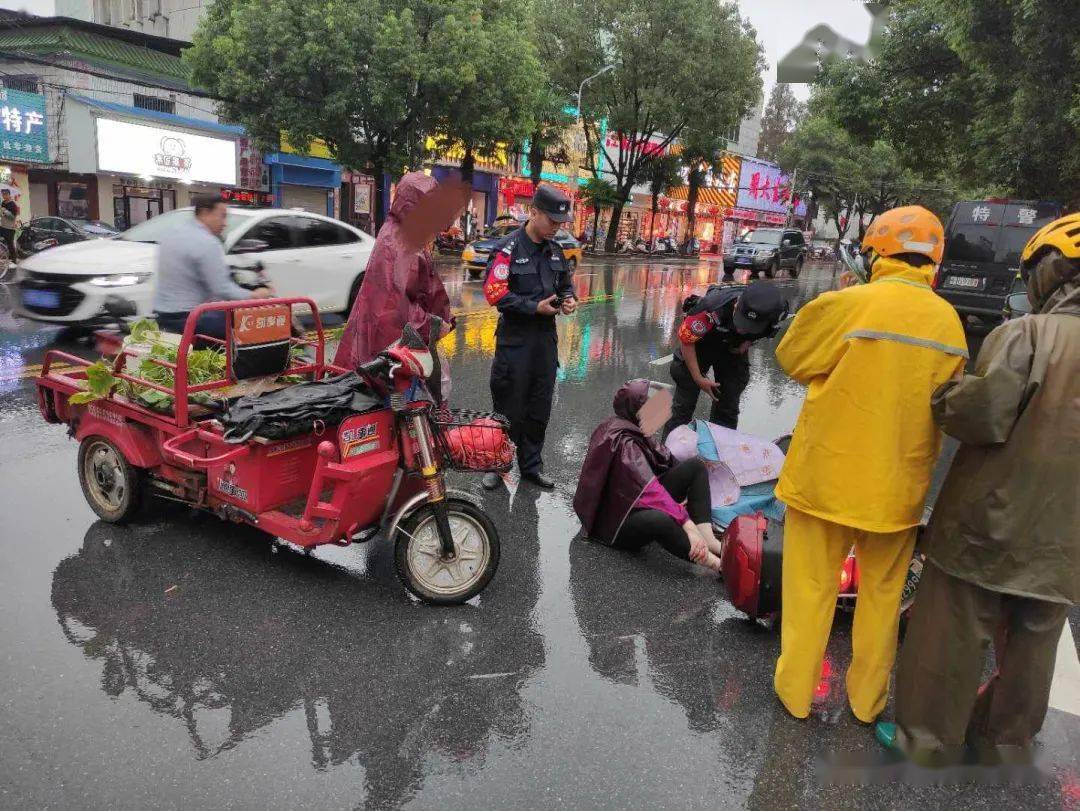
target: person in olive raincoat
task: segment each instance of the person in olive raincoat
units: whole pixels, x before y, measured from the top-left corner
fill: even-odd
[[[944,230],[936,215],[916,205],[887,211],[870,224],[862,248],[862,264],[870,282],[819,296],[800,310],[775,353],[784,371],[809,387],[775,493],[787,505],[782,582],[781,652],[773,681],[778,697],[794,717],[809,716],[831,628],[843,562],[853,546],[861,575],[852,636],[853,658],[846,677],[849,704],[857,719],[871,723],[884,708],[896,650],[900,600],[940,443],[940,432],[933,422],[929,400],[936,389],[963,370],[968,351],[958,313],[931,289],[930,282],[943,253]]]
[[[896,725],[878,724],[878,737],[888,745],[895,742],[920,762],[946,762],[959,754],[963,743],[1026,747],[1041,727],[1047,710],[1056,654],[1069,607],[1080,601],[1080,318],[1080,213],[1047,225],[1031,239],[1021,258],[1033,314],[1001,324],[984,342],[973,373],[943,386],[933,397],[934,416],[946,432],[962,442],[936,504],[926,538],[927,565],[922,576],[897,675]],[[993,638],[997,672],[980,692],[985,653]]]

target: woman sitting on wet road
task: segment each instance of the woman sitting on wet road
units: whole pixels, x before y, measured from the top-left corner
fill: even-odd
[[[674,556],[720,571],[720,544],[712,532],[709,482],[705,465],[697,458],[676,463],[668,450],[643,432],[639,424],[639,412],[649,397],[649,380],[637,379],[624,384],[616,393],[613,404],[615,415],[602,422],[592,434],[574,500],[574,507],[587,536],[602,543],[626,550],[639,550],[655,540]]]

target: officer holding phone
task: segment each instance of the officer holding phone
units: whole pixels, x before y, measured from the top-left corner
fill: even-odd
[[[570,201],[567,195],[548,185],[542,184],[536,188],[527,222],[496,245],[489,260],[484,285],[485,298],[500,312],[490,384],[494,409],[510,420],[512,440],[517,444],[518,462],[522,478],[546,489],[554,488],[554,481],[544,475],[541,455],[550,413],[558,364],[556,314],[571,315],[577,308],[572,282],[573,273],[553,237],[561,226],[572,219]],[[484,476],[484,486],[492,490],[501,481],[496,474]]]
[[[749,381],[749,363],[747,353],[752,342],[776,334],[777,325],[787,314],[788,306],[780,290],[770,281],[756,281],[747,286],[739,285],[711,286],[703,296],[691,296],[684,302],[683,309],[686,314],[677,334],[677,344],[671,366],[671,372],[675,387],[671,417],[664,429],[664,437],[676,427],[689,423],[693,418],[700,392],[705,391],[712,399],[709,421],[731,429],[737,429],[741,396]],[[714,380],[706,377],[711,369]]]

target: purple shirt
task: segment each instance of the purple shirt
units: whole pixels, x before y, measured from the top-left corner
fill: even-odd
[[[654,478],[645,488],[635,503],[633,509],[640,510],[651,509],[663,512],[673,518],[680,525],[689,520],[689,515],[685,507],[675,501],[658,479]]]

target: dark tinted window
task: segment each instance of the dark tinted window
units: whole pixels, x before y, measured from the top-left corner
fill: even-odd
[[[1018,266],[1023,249],[1035,232],[1058,217],[1061,209],[1054,203],[1035,203],[1031,204],[1017,203],[1006,205],[998,247],[997,261],[1013,266]]]
[[[946,235],[945,259],[968,262],[994,262],[1000,227],[1004,218],[1005,208],[1004,204],[975,201],[956,204]]]
[[[288,249],[294,247],[293,240],[293,227],[290,221],[296,218],[282,217],[275,217],[258,222],[244,234],[242,238],[262,240],[268,244],[268,250]]]
[[[946,238],[945,259],[969,262],[993,262],[998,234],[998,227],[994,227],[979,225],[957,225],[950,230]]]
[[[782,236],[781,230],[767,229],[756,229],[746,234],[740,241],[750,243],[755,243],[773,245],[780,245]]]
[[[802,233],[798,231],[790,231],[785,233],[785,238],[791,240],[792,245],[800,246],[804,244],[804,239]]]
[[[317,247],[355,242],[359,239],[355,234],[348,229],[338,224],[328,221],[305,217],[297,218],[297,224],[299,231],[299,247]]]
[[[175,101],[171,100],[143,94],[135,93],[133,97],[135,107],[164,113],[175,114]]]
[[[54,218],[48,217],[33,219],[30,224],[32,228],[43,230],[55,230],[58,221]]]

